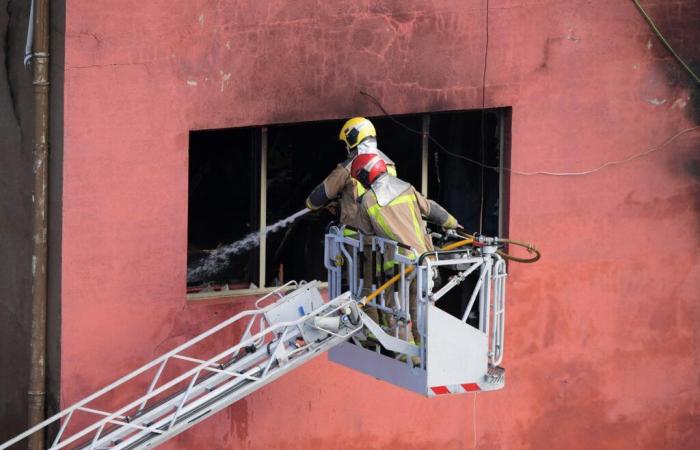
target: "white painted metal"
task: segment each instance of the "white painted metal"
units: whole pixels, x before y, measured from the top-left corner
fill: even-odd
[[[427,359],[426,369],[427,373],[427,387],[479,382],[487,372],[488,352],[488,342],[487,335],[474,327],[467,325],[459,319],[439,309],[430,303],[427,307],[427,347],[426,351]]]
[[[422,118],[422,137],[421,142],[422,146],[421,169],[421,192],[423,196],[428,197],[428,177],[429,143],[430,114],[425,114]]]
[[[36,432],[44,432],[47,427],[62,421],[61,428],[49,449],[74,448],[99,448],[124,449],[152,447],[167,440],[202,420],[352,336],[362,328],[362,323],[353,324],[345,319],[336,333],[325,333],[313,324],[315,318],[342,316],[356,303],[348,293],[327,302],[322,301],[315,282],[298,286],[293,293],[263,307],[240,313],[68,408],[0,446],[0,450],[5,449]],[[118,393],[120,388],[130,392],[134,387],[131,380],[140,382],[148,386],[146,393],[111,411],[103,411],[92,406],[95,402]],[[240,341],[212,355],[202,349],[219,347],[227,340],[218,333],[231,329],[245,319],[249,320],[243,337]],[[73,430],[70,424],[78,411],[84,420],[86,416],[92,420],[87,424],[81,422],[81,429]],[[150,375],[154,378],[149,384],[143,377]],[[268,294],[267,299],[274,298],[275,293]],[[205,352],[203,356],[195,356],[199,352]],[[174,364],[177,360],[188,364]],[[304,313],[292,313],[303,309]]]
[[[506,262],[497,254],[498,240],[493,238],[479,237],[477,247],[443,255],[440,251],[432,252],[430,257],[419,258],[416,253],[410,258],[399,255],[397,243],[373,236],[372,247],[380,263],[387,254],[394,254],[397,270],[402,272],[410,266],[415,270],[410,276],[402,275],[394,289],[395,300],[387,302],[383,293],[365,308],[375,307],[391,317],[381,326],[362,314],[365,326],[385,349],[395,353],[397,358],[404,361],[417,356],[418,367],[412,368],[410,364],[401,364],[403,371],[380,370],[376,360],[389,358],[375,352],[361,352],[344,346],[330,350],[331,360],[400,386],[415,390],[416,379],[403,372],[423,371],[425,384],[419,392],[425,395],[435,395],[431,388],[438,385],[447,386],[476,385],[482,390],[494,390],[504,386],[504,371],[498,365],[503,361]],[[355,280],[358,276],[357,261],[349,250],[358,240],[344,237],[341,228],[331,228],[326,238],[326,244],[336,248],[326,249],[326,266],[329,270],[331,297],[348,286],[356,298],[360,298],[362,293],[354,288],[362,283]],[[475,272],[479,275],[461,317],[454,317],[434,306],[436,302]],[[453,275],[434,293],[431,277],[437,267]],[[410,320],[417,321],[419,336],[416,344],[407,341]],[[417,291],[417,317],[410,317],[410,294]],[[478,324],[475,328],[467,321],[474,310],[478,315]],[[333,265],[333,255],[343,255],[341,270]],[[466,392],[463,388],[453,392],[450,388],[451,393]],[[415,282],[415,290],[409,286]]]

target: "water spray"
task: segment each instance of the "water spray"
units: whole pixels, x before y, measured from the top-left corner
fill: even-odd
[[[194,281],[204,275],[208,275],[216,273],[224,268],[229,262],[230,257],[243,253],[259,246],[260,236],[260,231],[250,233],[240,240],[214,250],[195,267],[188,269],[187,276],[188,281]],[[305,208],[292,215],[266,227],[263,232],[265,235],[285,228],[299,218],[312,210]]]

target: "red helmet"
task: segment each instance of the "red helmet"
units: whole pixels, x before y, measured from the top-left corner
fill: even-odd
[[[368,154],[361,154],[354,158],[351,168],[351,173],[352,177],[358,180],[368,189],[376,179],[381,175],[387,172],[386,164],[379,155],[367,153]]]

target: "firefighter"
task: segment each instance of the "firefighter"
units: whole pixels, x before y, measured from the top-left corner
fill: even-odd
[[[384,162],[389,173],[396,176],[395,163],[377,148],[377,134],[374,126],[368,119],[361,117],[355,117],[346,121],[339,132],[339,139],[345,143],[349,158],[340,164],[327,176],[323,182],[313,189],[306,201],[306,206],[313,211],[328,205],[332,208],[333,202],[337,200],[340,209],[339,220],[341,225],[346,225],[359,230],[360,224],[357,219],[359,212],[358,198],[366,191],[363,186],[350,176],[350,170],[353,159],[358,155],[367,154],[378,155]],[[371,290],[371,247],[364,246],[362,255],[363,259],[363,288],[362,295],[368,295]],[[379,322],[378,312],[373,308],[369,315],[375,322]],[[355,236],[355,232],[351,230],[345,230],[345,236]]]
[[[434,249],[431,239],[427,232],[424,219],[445,229],[461,228],[456,219],[437,203],[424,197],[410,184],[388,174],[385,162],[378,155],[364,154],[356,157],[351,165],[351,175],[361,183],[366,190],[359,203],[361,213],[358,217],[360,229],[366,232],[372,232],[378,236],[396,241],[414,249],[420,254]],[[411,284],[410,290],[409,311],[413,319],[416,315],[415,279]],[[411,325],[412,336],[416,342],[419,338],[416,321],[412,320]],[[413,252],[406,252],[406,256],[410,256]],[[432,280],[426,280],[429,284]]]
[[[390,174],[396,175],[395,163],[377,148],[376,129],[368,119],[361,117],[354,117],[345,122],[339,133],[339,139],[345,143],[349,158],[339,165],[327,176],[323,182],[313,189],[306,201],[306,206],[313,211],[319,209],[338,199],[340,210],[340,225],[348,225],[354,228],[358,228],[357,216],[358,210],[357,198],[364,193],[364,187],[350,176],[350,169],[353,159],[359,154],[375,154],[380,156],[385,163]]]

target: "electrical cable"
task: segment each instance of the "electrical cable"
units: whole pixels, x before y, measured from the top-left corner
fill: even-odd
[[[480,149],[481,168],[480,181],[480,202],[479,225],[479,234],[482,231],[483,223],[485,196],[485,174],[484,170],[485,162],[485,135],[486,131],[485,122],[485,103],[486,83],[487,65],[489,42],[489,0],[486,0],[485,17],[485,42],[482,81],[482,99],[481,118]]]
[[[665,38],[657,26],[654,21],[642,6],[638,0],[632,0],[635,5],[652,29],[658,38],[677,61],[691,77],[696,83],[700,84],[700,78],[684,61]]]
[[[511,239],[498,239],[498,243],[506,243],[525,248],[530,253],[535,255],[530,258],[515,257],[498,249],[496,253],[507,260],[523,263],[533,263],[537,261],[541,258],[541,254],[538,249],[531,244]],[[402,275],[400,273],[395,275],[381,285],[371,293],[363,298],[358,304],[361,308],[371,301],[386,289],[400,280]],[[445,252],[463,247],[469,245],[473,245],[476,240],[476,237],[465,232],[457,231],[457,234],[464,239],[450,243],[440,248],[439,250]],[[403,271],[403,275],[407,275],[413,272],[415,266],[411,265]],[[428,254],[432,254],[432,251],[424,254],[421,258]]]
[[[542,175],[551,176],[579,176],[591,174],[599,171],[609,166],[624,164],[662,149],[679,137],[692,131],[700,129],[700,125],[683,129],[665,140],[660,144],[644,151],[619,160],[608,161],[592,169],[578,172],[565,172],[535,171],[529,172],[516,170],[511,168],[503,168],[503,170],[517,175],[526,176]],[[500,168],[497,166],[491,166],[465,156],[454,153],[448,150],[429,134],[428,139],[435,144],[438,148],[450,156],[468,161],[479,166],[499,172]],[[388,118],[405,129],[409,131],[420,135],[423,132],[415,130],[401,122],[388,113],[377,99],[373,96],[361,90],[360,94],[368,97],[384,114]]]
[[[33,43],[35,23],[34,24],[35,8],[35,4],[34,0],[31,0],[30,7],[30,11],[25,49],[24,64],[25,68],[29,68],[29,65],[34,55],[33,50]]]
[[[541,252],[532,244],[512,239],[500,238],[498,240],[499,243],[506,243],[525,248],[530,253],[535,255],[529,258],[525,258],[513,256],[500,250],[495,252],[507,260],[522,263],[533,263],[537,261],[541,258]],[[460,237],[466,238],[466,240],[461,242],[465,242],[470,241],[475,242],[477,237],[459,230],[455,230]],[[442,247],[442,251],[448,249],[447,247]]]

